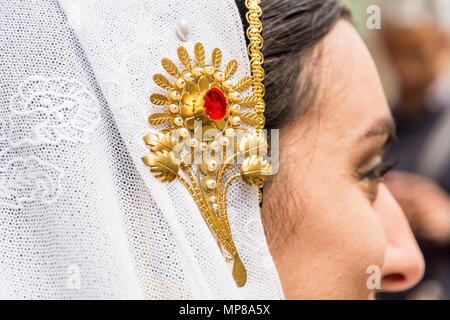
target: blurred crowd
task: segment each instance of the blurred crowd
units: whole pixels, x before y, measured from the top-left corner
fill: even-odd
[[[415,287],[405,293],[389,294],[380,294],[380,299],[450,299],[450,106],[450,1],[442,0],[380,0],[376,1],[356,0],[348,0],[349,5],[353,8],[354,20],[362,35],[366,40],[376,62],[396,120],[398,141],[394,143],[387,156],[398,161],[396,169],[386,177],[386,183],[404,211],[414,231],[424,255],[426,263],[426,272],[422,281]],[[380,29],[369,30],[365,21],[370,15],[365,9],[374,4],[380,9]]]

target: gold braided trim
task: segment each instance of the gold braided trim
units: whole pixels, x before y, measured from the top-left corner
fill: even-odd
[[[253,95],[257,97],[258,101],[255,110],[259,117],[259,122],[256,126],[257,131],[259,132],[264,128],[265,120],[264,114],[265,106],[264,98],[265,90],[263,83],[264,77],[264,70],[262,66],[264,59],[263,55],[261,51],[263,45],[262,30],[262,23],[260,19],[262,15],[262,11],[260,5],[260,0],[246,0],[245,4],[249,11],[247,12],[246,16],[249,26],[246,33],[250,43],[248,47],[248,52],[251,59],[250,63],[252,75],[252,83]]]

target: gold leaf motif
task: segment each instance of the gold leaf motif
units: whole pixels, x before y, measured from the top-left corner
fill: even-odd
[[[167,97],[163,95],[159,94],[153,94],[150,96],[150,100],[153,104],[162,106],[163,105],[167,105],[168,103],[169,102]]]
[[[185,47],[181,46],[179,46],[177,50],[177,53],[180,60],[187,70],[190,70],[191,68],[191,61],[188,53]]]
[[[166,113],[153,113],[155,114],[151,114],[148,118],[148,122],[153,125],[160,125],[165,123],[171,120],[172,118],[172,116]]]
[[[216,69],[220,66],[222,58],[222,53],[220,49],[219,48],[215,48],[212,53],[212,57],[211,59],[213,68]]]
[[[196,59],[196,60],[199,66],[204,66],[205,56],[204,46],[200,43],[199,42],[195,44],[194,51]]]
[[[249,76],[245,76],[239,80],[234,87],[234,90],[237,91],[242,91],[248,89],[252,83],[252,78]]]
[[[242,98],[240,102],[239,103],[240,106],[245,107],[255,107],[257,105],[258,101],[258,97],[254,96],[248,96],[243,98]]]
[[[257,126],[255,125],[259,124],[259,116],[257,113],[253,112],[244,112],[246,113],[242,113],[238,116],[240,116],[241,120],[253,126]]]
[[[163,182],[169,181],[169,182],[173,180],[177,177],[179,169],[179,162],[174,153],[163,150],[165,151],[157,152],[154,154],[148,155],[142,158],[143,162],[150,167],[150,172],[154,173],[155,177],[159,179]]]
[[[155,74],[153,77],[154,82],[160,87],[167,90],[170,90],[174,88],[172,84],[170,82],[164,75],[160,74]]]
[[[170,59],[165,58],[163,59],[162,60],[162,65],[166,72],[176,78],[178,78],[180,75],[178,68],[176,66]]]
[[[158,132],[165,134],[171,133],[174,129],[175,128],[165,128],[161,130]]]
[[[231,60],[227,65],[224,72],[225,78],[226,81],[228,79],[236,72],[238,65],[236,60]]]
[[[254,155],[245,159],[241,167],[241,174],[242,178],[247,184],[251,185],[255,185],[259,187],[263,185],[265,181],[272,171],[271,164],[264,160],[259,156]]]
[[[170,151],[179,151],[175,149],[177,149],[178,143],[170,134],[164,134],[160,132],[159,132],[155,134],[151,134],[144,136],[143,140],[149,147],[150,145],[150,150],[153,152],[157,152],[165,150]]]

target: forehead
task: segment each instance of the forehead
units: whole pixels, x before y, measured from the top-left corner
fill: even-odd
[[[375,64],[365,45],[352,25],[343,20],[338,23],[322,42],[321,47],[321,57],[318,65],[320,76],[320,97],[318,102],[321,118],[321,127],[330,128],[338,138],[354,136],[350,131],[356,131],[360,133],[367,130],[381,119],[390,118],[390,112]]]

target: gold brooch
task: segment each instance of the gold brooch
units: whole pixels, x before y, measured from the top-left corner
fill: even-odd
[[[171,82],[162,74],[153,75],[154,82],[160,87],[168,91],[168,95],[152,94],[150,100],[153,104],[166,107],[166,112],[151,113],[148,120],[151,125],[159,125],[170,123],[170,128],[161,129],[158,133],[145,136],[144,141],[150,148],[151,153],[142,159],[156,177],[166,183],[178,179],[188,190],[207,224],[216,237],[220,249],[224,248],[228,254],[227,262],[234,261],[232,274],[239,288],[245,284],[247,277],[246,270],[233,241],[227,213],[227,191],[232,181],[241,178],[249,185],[262,186],[266,178],[271,172],[271,165],[263,158],[267,151],[267,143],[261,129],[264,123],[264,106],[261,92],[245,97],[240,97],[240,93],[253,85],[253,93],[256,88],[261,88],[260,80],[246,76],[234,84],[229,80],[238,68],[237,61],[231,60],[222,72],[220,68],[223,53],[217,48],[212,51],[211,64],[206,64],[204,46],[197,42],[194,49],[196,63],[194,66],[186,49],[182,46],[178,47],[177,55],[184,68],[180,71],[174,62],[166,58],[161,61],[163,69],[176,80]],[[240,173],[233,175],[224,181],[225,172],[234,168],[239,158],[244,159],[240,165]],[[241,127],[243,122],[258,129],[255,133]]]

